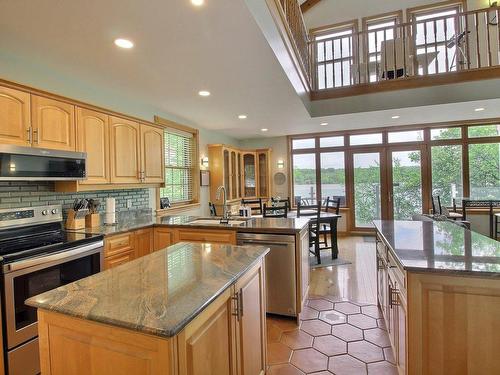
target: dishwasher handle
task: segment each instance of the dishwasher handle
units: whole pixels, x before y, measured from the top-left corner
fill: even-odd
[[[284,243],[274,242],[262,240],[263,241],[255,240],[239,240],[238,243],[239,245],[243,245],[248,244],[253,245],[274,246],[272,247],[280,246],[287,247],[291,244],[289,243]]]

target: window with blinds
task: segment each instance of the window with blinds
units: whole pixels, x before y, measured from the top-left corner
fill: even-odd
[[[165,143],[165,187],[160,189],[160,198],[168,197],[171,203],[188,202],[193,201],[194,161],[195,141],[193,134],[173,129],[166,128],[164,133]]]

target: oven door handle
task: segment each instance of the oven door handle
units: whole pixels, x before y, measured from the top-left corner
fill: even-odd
[[[72,258],[84,253],[91,252],[96,249],[102,249],[104,245],[104,241],[99,241],[94,243],[77,247],[73,249],[56,253],[50,255],[46,255],[7,264],[3,266],[3,270],[4,274],[28,268],[41,265],[48,263],[62,263],[65,259]]]

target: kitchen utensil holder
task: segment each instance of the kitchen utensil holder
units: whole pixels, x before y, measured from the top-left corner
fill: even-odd
[[[85,217],[88,212],[88,210],[83,210],[75,211],[71,208],[68,212],[68,214],[66,222],[66,229],[84,229],[86,226],[86,221]]]
[[[100,214],[96,213],[92,213],[85,216],[85,224],[86,228],[91,228],[98,227],[101,225],[101,221]]]

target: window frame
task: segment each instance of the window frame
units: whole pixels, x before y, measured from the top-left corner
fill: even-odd
[[[158,116],[154,116],[154,122],[162,127],[165,132],[168,128],[191,134],[193,138],[193,154],[192,156],[193,164],[191,168],[191,187],[192,195],[191,199],[192,200],[172,203],[172,207],[167,209],[160,209],[160,188],[156,188],[156,211],[159,216],[196,208],[200,206],[200,169],[199,146],[199,129],[194,128],[171,121]]]

